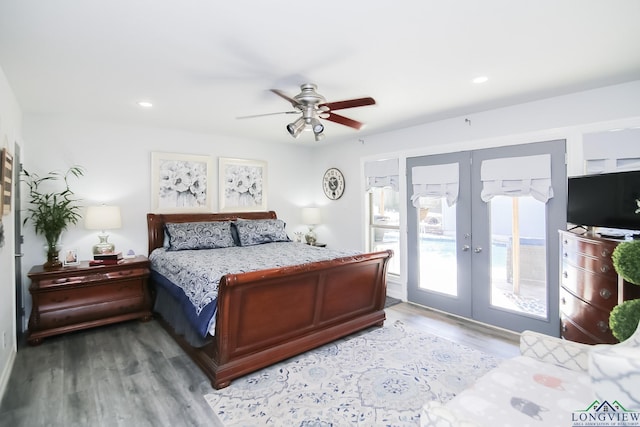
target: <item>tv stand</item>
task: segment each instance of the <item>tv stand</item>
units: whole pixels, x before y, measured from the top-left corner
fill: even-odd
[[[570,231],[560,230],[561,252],[560,302],[561,332],[562,337],[568,340],[590,344],[617,343],[609,328],[609,315],[614,306],[626,300],[640,298],[640,286],[630,284],[618,276],[613,266],[611,255],[615,248],[621,241],[590,235],[583,235]]]

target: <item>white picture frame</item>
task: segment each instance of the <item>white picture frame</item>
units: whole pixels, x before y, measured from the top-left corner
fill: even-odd
[[[267,162],[258,160],[252,160],[220,157],[219,160],[219,208],[220,212],[232,212],[263,211],[267,211]]]
[[[73,266],[81,264],[80,263],[80,259],[79,261],[77,249],[73,248],[67,248],[69,249],[64,249],[62,253],[62,257],[63,265],[66,266]]]
[[[211,156],[157,152],[151,152],[151,177],[152,211],[156,213],[181,213],[212,212],[214,196],[213,173],[213,162]]]

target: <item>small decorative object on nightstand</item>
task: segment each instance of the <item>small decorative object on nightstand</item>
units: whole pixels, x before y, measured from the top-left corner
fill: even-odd
[[[147,280],[150,273],[148,259],[142,255],[135,258],[123,260],[117,264],[91,267],[86,260],[75,266],[69,266],[53,271],[44,270],[43,266],[34,266],[28,275],[31,280],[29,289],[32,299],[32,311],[29,319],[28,336],[28,344],[37,345],[46,337],[88,328],[134,319],[150,320],[152,316],[151,309],[151,300],[147,284]]]

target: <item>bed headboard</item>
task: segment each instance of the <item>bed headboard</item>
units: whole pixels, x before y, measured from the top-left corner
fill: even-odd
[[[189,213],[161,214],[147,213],[148,239],[148,247],[149,255],[155,249],[163,246],[164,240],[164,225],[168,223],[193,222],[226,221],[231,221],[239,218],[246,219],[277,219],[275,211],[262,211],[260,212],[243,212],[221,213]]]

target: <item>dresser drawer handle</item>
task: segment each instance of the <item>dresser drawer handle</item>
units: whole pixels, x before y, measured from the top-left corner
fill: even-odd
[[[569,330],[568,329],[566,325],[564,323],[561,328],[562,332],[565,333]]]
[[[604,321],[600,320],[602,321],[598,321],[597,324],[598,329],[602,332],[604,332],[608,331],[608,324]]]
[[[566,303],[566,298],[564,297],[561,298],[561,302],[564,306]]]
[[[607,299],[611,298],[612,292],[605,288],[602,289],[600,289],[599,294],[602,298]]]
[[[59,278],[61,279],[57,279],[53,282],[56,284],[60,284],[68,282],[71,279],[67,278]]]
[[[566,278],[568,278],[568,272],[566,271],[563,272],[563,277]]]
[[[603,265],[602,267],[601,265],[600,271],[603,273],[605,273],[609,271],[610,269],[611,268],[607,265]]]
[[[567,245],[569,243],[567,239],[564,239],[563,242],[564,245]]]
[[[128,276],[133,274],[133,272],[132,270],[128,270],[126,271],[121,271],[117,272],[117,275],[120,276]]]
[[[603,249],[601,253],[602,257],[608,257],[609,255],[609,251],[607,249]]]

